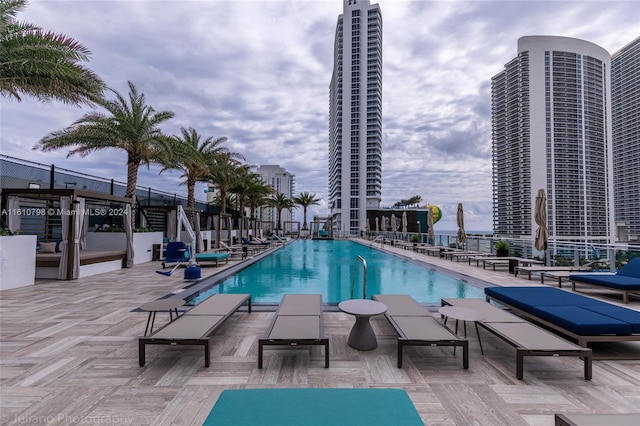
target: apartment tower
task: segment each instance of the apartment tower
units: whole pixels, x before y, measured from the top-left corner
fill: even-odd
[[[274,194],[278,193],[283,195],[288,198],[293,198],[295,195],[295,178],[293,174],[289,172],[284,168],[278,165],[259,165],[254,173],[260,176],[263,182],[273,188]],[[274,207],[262,207],[260,210],[260,220],[267,222],[271,222],[276,230],[278,224],[277,209]],[[293,210],[283,209],[280,214],[280,220],[284,230],[288,230],[286,222],[293,221]]]
[[[492,130],[493,208],[494,233],[500,236],[518,238],[530,238],[534,236],[537,225],[534,218],[536,193],[541,188],[545,189],[547,197],[547,214],[550,239],[558,243],[565,241],[584,242],[587,248],[589,244],[613,243],[615,238],[611,96],[611,56],[606,50],[589,42],[572,38],[549,36],[528,36],[518,39],[518,56],[506,64],[504,70],[492,78]]]
[[[330,87],[329,148],[329,204],[338,232],[356,234],[365,230],[367,209],[375,209],[379,207],[381,199],[382,161],[382,16],[378,4],[371,5],[368,0],[344,0],[343,14],[339,15],[336,28],[334,51],[334,64]]]
[[[612,84],[614,175],[616,221],[618,232],[618,240],[640,243],[640,37],[612,55]]]

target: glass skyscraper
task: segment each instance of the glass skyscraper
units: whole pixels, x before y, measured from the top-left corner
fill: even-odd
[[[518,56],[506,64],[504,70],[492,78],[492,145],[494,234],[507,237],[534,237],[537,226],[534,219],[535,197],[539,188],[546,190],[549,237],[557,242],[613,243],[615,239],[611,102],[611,56],[605,49],[586,41],[566,37],[544,36],[529,36],[518,39]]]
[[[640,38],[638,38],[612,55],[612,94],[613,116],[613,137],[615,201],[616,222],[619,240],[640,242]]]
[[[370,4],[369,0],[344,0],[343,14],[339,15],[335,33],[334,64],[330,87],[329,148],[329,204],[338,232],[355,234],[365,230],[367,208],[375,209],[379,207],[381,199],[382,161],[382,18],[379,6]]]

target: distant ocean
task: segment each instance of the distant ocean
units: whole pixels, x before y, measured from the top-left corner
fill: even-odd
[[[455,230],[440,230],[436,229],[435,232],[436,235],[457,235],[457,229]],[[465,228],[465,233],[467,234],[484,235],[492,235],[493,231],[486,231],[466,230]]]

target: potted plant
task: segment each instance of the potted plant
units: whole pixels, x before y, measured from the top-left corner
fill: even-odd
[[[496,255],[499,257],[508,257],[510,248],[508,242],[504,240],[500,240],[495,243]]]
[[[412,242],[414,247],[417,247],[417,245],[419,241],[419,236],[417,235],[413,235],[411,239]]]

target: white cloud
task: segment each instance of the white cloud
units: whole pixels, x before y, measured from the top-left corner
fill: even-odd
[[[18,18],[75,38],[93,51],[91,66],[112,88],[126,94],[128,80],[133,81],[157,110],[173,110],[177,115],[163,130],[176,134],[181,127],[195,127],[202,135],[228,136],[228,147],[245,155],[248,164],[278,164],[296,175],[296,190],[312,192],[326,198],[328,134],[328,90],[333,58],[333,38],[338,14],[342,12],[342,0],[308,1],[199,1],[32,1]],[[457,203],[464,202],[466,229],[491,230],[491,138],[489,81],[516,53],[518,38],[527,34],[558,35],[581,38],[600,45],[612,53],[636,38],[639,32],[640,13],[634,1],[419,1],[379,0],[384,22],[383,99],[383,204],[389,206],[400,199],[419,194],[427,202],[441,206],[445,214],[437,229],[454,229]],[[65,152],[43,154],[30,148],[47,133],[63,128],[89,110],[57,104],[42,104],[27,98],[21,103],[3,99],[1,145],[4,154],[124,181],[126,177],[123,157],[94,155],[67,159]],[[177,185],[175,176],[152,169],[141,173],[139,184],[182,194],[185,187]],[[309,216],[326,214],[326,199],[310,210]],[[204,199],[203,187],[197,189],[197,198]]]

